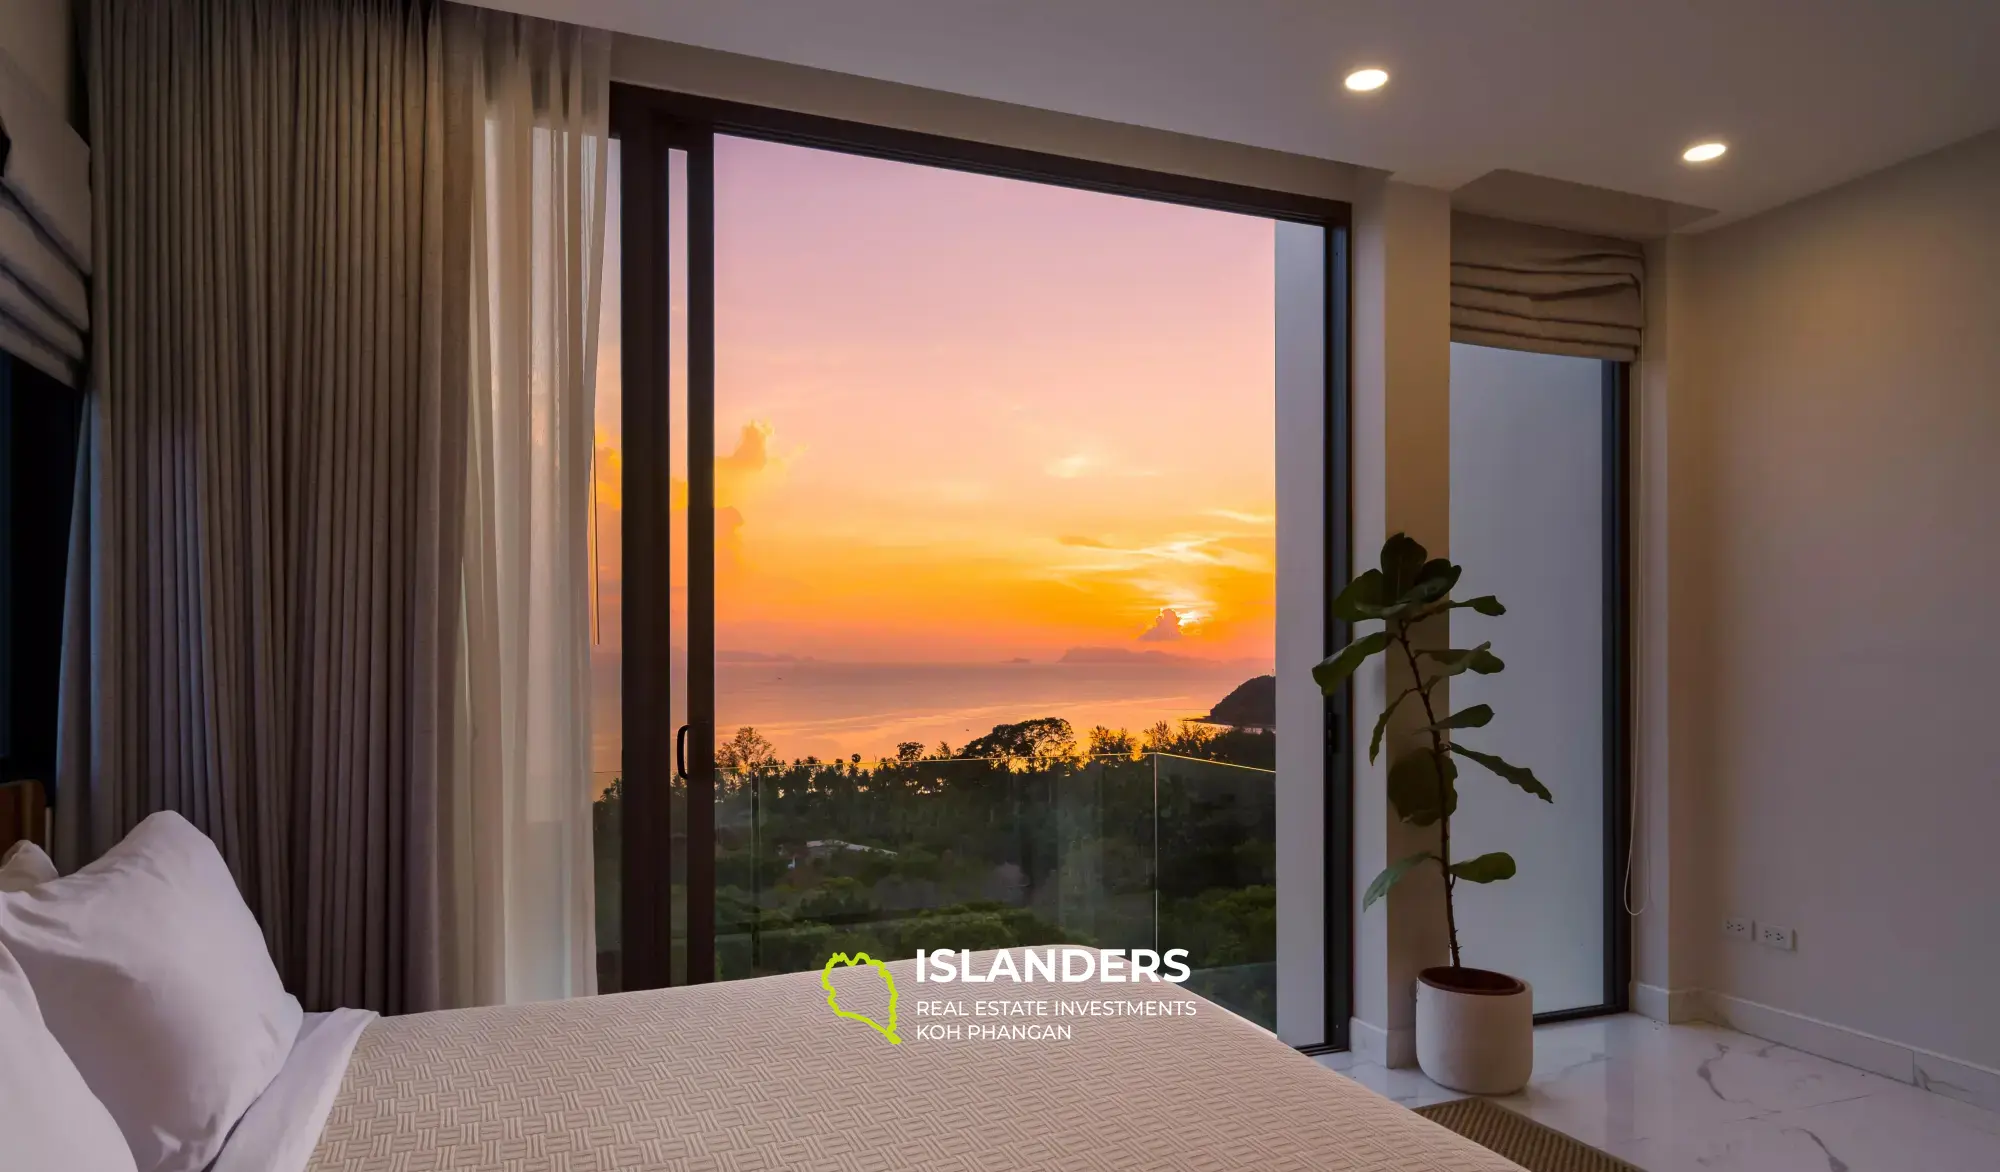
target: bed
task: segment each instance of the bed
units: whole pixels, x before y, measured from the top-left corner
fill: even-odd
[[[29,842],[0,857],[0,1091],[0,1131],[36,1172],[612,1172],[618,1170],[1164,1169],[1361,1172],[1496,1172],[1516,1166],[1318,1065],[1254,1024],[1160,979],[1111,981],[1106,953],[1063,945],[1060,972],[1036,971],[1027,951],[976,954],[956,972],[966,979],[1008,967],[1030,980],[918,981],[916,961],[868,964],[694,987],[384,1018],[355,1009],[307,1015],[283,985],[257,927],[215,845],[176,813],[156,812],[91,865],[65,877]],[[1075,960],[1101,978],[1065,983]]]
[[[452,1169],[567,1170],[658,1169],[1321,1169],[1336,1172],[1485,1172],[1518,1167],[1319,1066],[1255,1025],[1169,985],[1129,987],[1111,999],[1194,1001],[1193,1016],[1093,1016],[1070,1020],[1071,1040],[956,1040],[921,1036],[917,1002],[1061,997],[1106,998],[1109,985],[1062,991],[930,989],[914,984],[911,961],[889,966],[904,997],[897,1045],[866,1024],[833,1015],[818,972],[576,1000],[375,1019],[319,1018],[306,1036],[350,1035],[348,1055],[296,1052],[279,1081],[294,1075],[280,1112],[296,1131],[313,1135],[308,1172],[440,1172]],[[237,1144],[259,1136],[284,1142],[284,1127],[260,1131],[261,1099],[225,1150],[216,1172],[284,1166]]]

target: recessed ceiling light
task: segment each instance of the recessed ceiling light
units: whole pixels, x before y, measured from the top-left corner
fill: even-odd
[[[1712,161],[1724,155],[1728,149],[1725,143],[1718,142],[1704,142],[1690,147],[1683,152],[1684,161],[1694,163],[1702,163]]]
[[[1366,92],[1376,90],[1385,85],[1389,78],[1385,70],[1370,67],[1356,70],[1347,75],[1344,82],[1347,89],[1358,92]]]

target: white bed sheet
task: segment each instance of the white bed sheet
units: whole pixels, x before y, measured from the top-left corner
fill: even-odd
[[[240,1120],[208,1172],[303,1172],[308,1164],[338,1093],[357,1040],[378,1014],[358,1009],[338,1009],[330,1013],[307,1013],[284,1066]]]

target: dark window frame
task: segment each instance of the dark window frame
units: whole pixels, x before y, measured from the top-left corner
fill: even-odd
[[[1333,200],[618,83],[612,86],[611,133],[623,141],[623,331],[627,385],[664,385],[671,365],[662,309],[667,297],[667,232],[666,203],[665,161],[674,148],[688,152],[689,427],[713,429],[713,136],[723,134],[1320,226],[1325,230],[1326,331],[1325,597],[1345,580],[1349,563],[1350,205]],[[1326,914],[1326,1038],[1301,1049],[1314,1053],[1347,1049],[1352,991],[1352,763],[1344,729],[1352,706],[1346,691],[1325,701]],[[634,625],[628,615],[624,659],[624,827],[663,824],[670,811],[668,788],[677,771],[672,730],[658,727],[658,713],[667,709],[671,667],[665,620]],[[711,972],[714,958],[713,698],[690,692],[686,874],[688,878],[687,973]],[[671,837],[661,833],[657,851],[622,850],[622,988],[659,987],[672,982]],[[627,596],[665,595],[667,509],[634,501],[666,501],[666,492],[627,492],[624,516]],[[627,473],[664,479],[671,439],[665,396],[625,396]],[[712,595],[697,597],[697,584],[711,558],[695,528],[699,501],[713,498],[691,461],[689,493],[689,662],[712,636]],[[1326,654],[1345,641],[1344,625],[1328,623]],[[655,175],[639,160],[648,157],[660,163]]]

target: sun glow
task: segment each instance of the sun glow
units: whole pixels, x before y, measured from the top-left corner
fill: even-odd
[[[1244,677],[1269,670],[1275,635],[1274,226],[1256,218],[724,137],[716,143],[716,649],[733,664],[770,666],[767,684],[779,688],[784,663],[957,665],[1164,664],[1200,667],[1201,682],[1173,686],[1137,679],[1087,718],[1146,723],[1203,712]],[[620,456],[615,403],[599,418],[594,596],[612,647],[619,623]],[[832,716],[758,717],[783,750],[889,752],[896,742],[879,720],[865,743]],[[983,708],[959,695],[881,697],[883,712],[959,703],[978,733],[998,721],[1042,714],[1043,692]],[[671,485],[677,558],[684,558],[686,485],[678,465]],[[664,602],[684,630],[686,594],[677,588]],[[617,371],[616,332],[608,329],[601,370]],[[615,273],[608,273],[606,321],[617,321]],[[743,702],[723,695],[717,717],[726,724]]]

